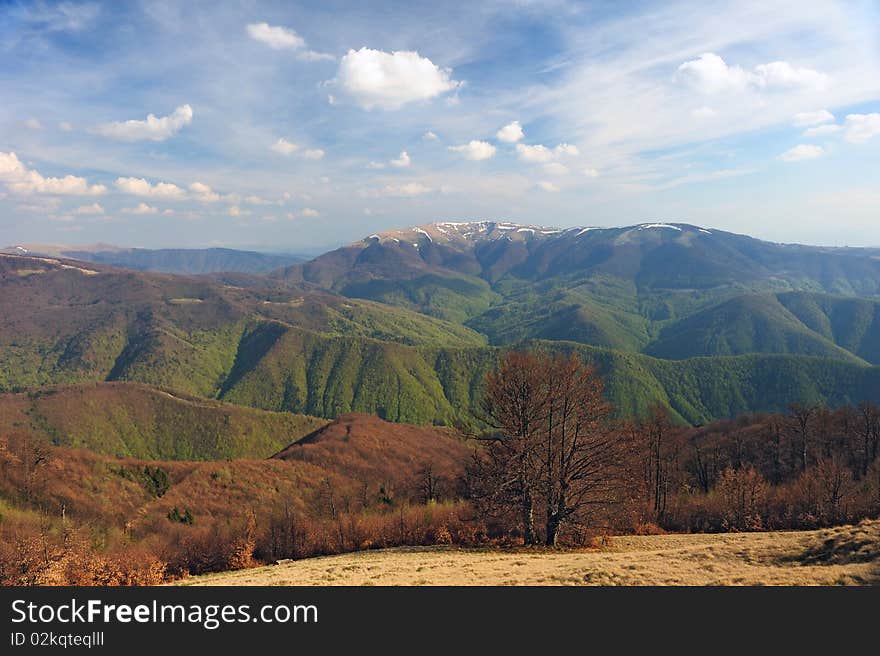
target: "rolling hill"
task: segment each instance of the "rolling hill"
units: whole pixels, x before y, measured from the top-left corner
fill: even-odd
[[[61,387],[49,387],[28,393],[0,394],[0,432],[25,431],[41,441],[55,446],[86,449],[111,456],[155,460],[220,460],[267,457],[282,447],[326,424],[326,420],[288,413],[272,413],[133,383],[100,383]]]
[[[376,235],[308,262],[262,276],[240,273],[216,278],[124,271],[106,265],[24,255],[0,255],[0,390],[32,389],[44,385],[126,380],[266,410],[332,418],[351,412],[369,413],[396,422],[448,424],[471,420],[483,377],[504,348],[526,346],[575,352],[595,363],[607,380],[607,393],[623,415],[642,413],[653,403],[667,404],[680,420],[697,424],[747,411],[780,410],[793,401],[822,401],[832,405],[880,399],[878,364],[878,261],[875,251],[787,246],[681,224],[647,224],[629,228],[560,230],[486,222],[434,225]]]

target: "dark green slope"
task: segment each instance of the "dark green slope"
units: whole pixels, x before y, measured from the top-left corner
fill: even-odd
[[[470,411],[478,407],[481,382],[501,351],[497,348],[446,348],[412,347],[369,340],[333,337],[288,330],[224,392],[223,399],[272,410],[284,410],[329,417],[351,411],[377,414],[391,420],[418,423],[449,423],[456,419],[469,420]],[[608,397],[625,416],[642,413],[655,403],[667,404],[686,422],[701,423],[743,412],[784,409],[790,402],[822,401],[835,404],[880,398],[880,368],[825,358],[802,356],[750,355],[668,361],[641,355],[563,342],[530,343],[551,350],[574,351],[594,364],[607,381]]]
[[[850,352],[871,363],[880,364],[880,301],[869,299],[848,298],[836,296],[793,292],[779,295],[779,300],[791,313],[812,330]]]
[[[681,359],[698,356],[733,355],[753,353],[797,354],[829,357],[858,362],[858,357],[805,325],[773,295],[747,295],[737,297],[699,312],[666,326],[657,339],[645,349],[646,353],[660,358]]]

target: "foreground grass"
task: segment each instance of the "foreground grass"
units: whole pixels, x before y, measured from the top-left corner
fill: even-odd
[[[185,585],[612,585],[853,585],[880,584],[880,520],[865,521],[857,525],[810,531],[699,535],[621,536],[596,549],[564,552],[520,550],[463,550],[447,547],[401,548],[322,557],[245,570],[190,578],[178,583]]]

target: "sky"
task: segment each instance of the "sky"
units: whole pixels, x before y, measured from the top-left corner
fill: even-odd
[[[280,252],[314,251],[357,240],[378,231],[445,220],[501,220],[551,226],[618,226],[658,220],[690,223],[782,242],[880,247],[880,1],[576,2],[546,0],[442,2],[198,2],[29,2],[0,0],[0,247],[23,243],[89,244],[99,242],[138,247],[231,247]]]

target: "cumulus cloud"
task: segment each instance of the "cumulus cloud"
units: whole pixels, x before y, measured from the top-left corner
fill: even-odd
[[[42,125],[38,119],[34,118],[28,118],[24,123],[25,127],[32,130],[38,130],[42,129]]]
[[[138,178],[130,177],[126,178],[120,177],[115,182],[116,188],[121,192],[137,196],[150,197],[174,200],[179,200],[184,199],[186,195],[185,191],[176,185],[170,183],[160,182],[154,185],[142,178]]]
[[[844,127],[844,137],[848,142],[857,144],[866,142],[876,135],[880,134],[880,113],[872,113],[870,114],[851,114],[847,115]]]
[[[73,215],[101,215],[105,214],[104,208],[98,203],[93,203],[93,204],[81,206],[73,210]]]
[[[306,207],[301,210],[300,213],[301,216],[309,218],[314,218],[319,216],[320,214],[318,211],[312,208]]]
[[[72,124],[66,121],[63,121],[58,124],[58,127],[61,131],[66,132],[70,132],[74,129],[73,128]]]
[[[92,132],[107,137],[127,141],[136,141],[143,140],[162,141],[176,134],[193,120],[193,111],[190,105],[186,104],[176,108],[172,114],[162,117],[149,114],[145,120],[131,120],[120,122],[106,123],[93,128]]]
[[[496,153],[496,147],[486,141],[472,140],[466,144],[448,147],[449,150],[462,154],[466,159],[476,161],[489,159]]]
[[[825,151],[821,146],[806,144],[800,144],[779,155],[778,159],[787,162],[794,162],[817,158],[823,155]]]
[[[158,213],[158,209],[145,203],[141,202],[136,207],[132,208],[124,208],[122,211],[125,213],[139,215],[147,215],[154,214]]]
[[[251,38],[261,42],[273,49],[280,50],[286,49],[293,50],[299,49],[305,47],[306,43],[304,39],[297,34],[294,30],[280,26],[272,26],[264,22],[246,25],[246,30]]]
[[[379,108],[389,110],[398,109],[407,103],[428,100],[458,87],[460,83],[451,79],[451,71],[437,66],[430,59],[420,56],[416,51],[395,51],[390,53],[365,47],[358,50],[350,50],[340,62],[334,83],[364,109]]]
[[[731,92],[742,91],[749,88],[770,90],[802,87],[821,89],[827,85],[828,77],[824,74],[809,68],[798,68],[785,61],[777,61],[759,65],[749,72],[739,66],[729,66],[720,55],[710,52],[701,54],[697,59],[684,62],[677,68],[676,79],[686,83],[703,93]]]
[[[539,181],[537,184],[538,188],[546,192],[555,193],[560,191],[559,187],[553,183],[548,181]]]
[[[395,159],[390,160],[390,165],[397,168],[402,168],[409,167],[411,163],[411,159],[406,151],[402,151],[399,157]]]
[[[438,139],[438,135],[437,135],[432,131],[428,131],[423,134],[422,138],[425,140],[429,141],[433,141]]]
[[[106,186],[98,184],[89,185],[87,179],[69,174],[61,178],[51,177],[45,177],[35,170],[27,168],[18,158],[15,152],[0,152],[0,180],[13,192],[23,194],[40,193],[58,195],[100,195],[106,193]]]
[[[516,149],[521,160],[536,163],[548,163],[558,159],[563,156],[575,156],[579,155],[579,151],[576,146],[565,143],[561,143],[552,149],[540,144],[533,145],[517,144]]]
[[[269,147],[272,151],[284,156],[289,156],[301,150],[299,145],[289,141],[282,137]],[[316,160],[324,157],[325,153],[322,149],[307,149],[300,152],[300,156],[306,159]]]
[[[192,199],[202,202],[216,202],[221,200],[221,196],[208,185],[197,181],[188,186]]]
[[[757,87],[771,89],[781,89],[803,87],[822,89],[827,86],[828,76],[812,69],[806,68],[798,68],[785,61],[777,61],[756,66],[750,81]]]
[[[498,130],[496,134],[497,139],[506,143],[515,143],[524,138],[524,133],[519,121],[512,121]]]
[[[586,177],[591,178],[595,178],[599,176],[599,172],[597,169],[593,168],[586,168],[588,169],[584,169],[583,173]]]
[[[282,137],[278,139],[275,143],[270,146],[270,149],[277,153],[287,156],[298,150],[299,146]]]
[[[306,41],[292,29],[281,26],[273,26],[263,22],[246,25],[246,31],[251,38],[264,44],[275,50],[289,50],[297,52],[297,58],[307,61],[335,60],[332,55],[321,53],[306,49]]]
[[[793,120],[793,125],[796,127],[806,127],[813,126],[834,121],[834,115],[825,109],[807,112],[801,112],[794,115]]]

